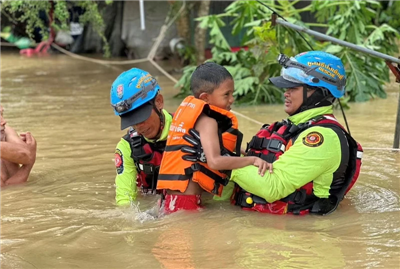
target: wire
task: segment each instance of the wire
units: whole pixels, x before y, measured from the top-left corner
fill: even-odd
[[[256,1],[271,11],[276,15],[285,21],[287,21],[284,17],[279,14],[274,10],[262,2],[258,0]],[[295,30],[301,37],[311,49],[312,50],[314,51],[314,48],[312,46],[307,40],[299,31]]]
[[[344,110],[340,101],[340,99],[337,99],[339,103],[342,113],[346,126],[347,130],[351,137],[351,134],[347,120],[347,119],[345,115]]]

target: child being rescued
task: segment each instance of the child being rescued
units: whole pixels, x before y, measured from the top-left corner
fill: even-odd
[[[171,213],[180,210],[196,210],[201,208],[201,193],[205,191],[221,197],[222,189],[229,183],[229,175],[231,170],[251,165],[258,167],[258,172],[262,177],[268,168],[272,173],[272,166],[261,158],[253,156],[245,157],[240,157],[240,150],[242,135],[239,131],[237,117],[230,111],[233,103],[234,82],[232,76],[224,67],[212,62],[208,62],[198,66],[191,77],[191,90],[194,96],[189,96],[185,98],[174,115],[170,129],[165,150],[161,164],[157,185],[157,189],[166,189],[164,205],[164,213]],[[194,150],[197,146],[198,151]]]

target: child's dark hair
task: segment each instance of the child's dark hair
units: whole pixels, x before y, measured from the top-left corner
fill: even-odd
[[[201,93],[205,92],[211,94],[220,84],[228,79],[233,80],[232,76],[225,67],[213,62],[207,62],[198,66],[193,73],[191,78],[190,87],[193,94],[197,99]]]

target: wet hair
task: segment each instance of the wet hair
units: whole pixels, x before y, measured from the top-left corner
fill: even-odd
[[[205,92],[210,94],[222,83],[228,79],[234,80],[232,76],[225,67],[213,62],[207,62],[198,66],[193,73],[191,78],[190,85],[191,90],[194,96],[197,98],[199,97],[201,93]]]

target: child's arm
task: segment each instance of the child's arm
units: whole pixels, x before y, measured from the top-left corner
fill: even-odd
[[[243,157],[221,156],[220,153],[221,150],[219,142],[218,133],[218,128],[216,120],[204,115],[201,115],[196,123],[195,128],[200,134],[200,138],[204,153],[206,157],[208,166],[212,169],[219,170],[230,170],[240,168],[247,166],[252,165],[259,167],[259,173],[263,176],[268,167],[272,173],[271,165],[259,158],[254,156],[248,157]]]

